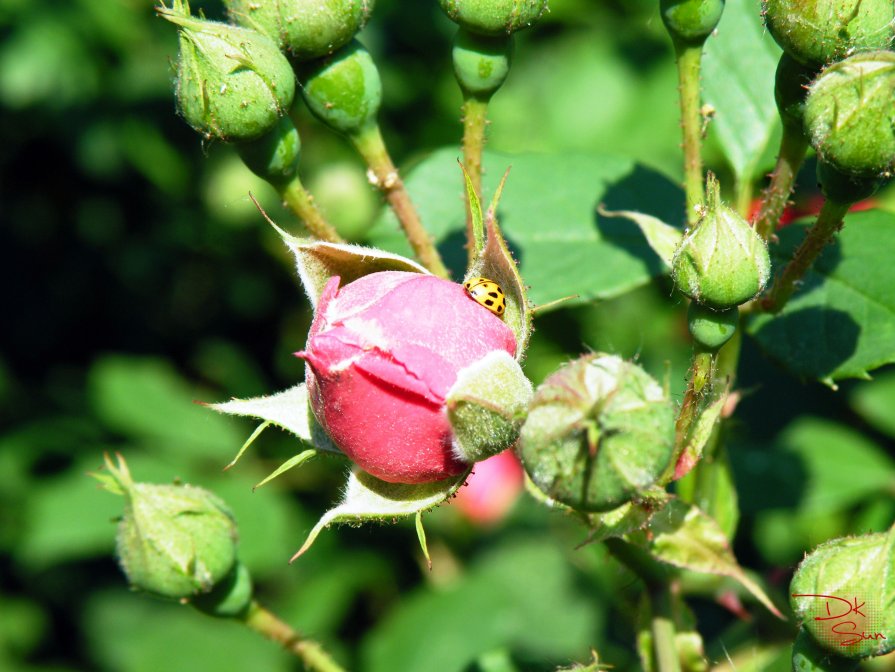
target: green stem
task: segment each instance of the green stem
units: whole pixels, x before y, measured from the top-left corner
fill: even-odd
[[[320,240],[337,243],[345,242],[332,226],[328,223],[314,203],[311,195],[303,186],[297,174],[292,180],[282,186],[278,186],[279,194],[287,206],[301,219],[312,236]]]
[[[828,199],[824,202],[815,224],[808,230],[803,241],[781,274],[776,280],[767,297],[760,302],[765,311],[775,313],[782,310],[805,274],[842,226],[844,217],[851,204],[832,201]]]
[[[253,601],[242,619],[246,626],[280,645],[285,649],[302,660],[306,669],[316,672],[345,672],[343,668],[331,658],[319,643],[304,637],[272,613]]]
[[[482,177],[482,158],[485,141],[485,130],[487,122],[488,100],[467,94],[464,101],[462,110],[464,127],[463,140],[464,166],[469,176],[476,194],[481,201],[482,193],[481,183]],[[476,244],[471,209],[467,195],[466,200],[466,226],[468,259],[470,267],[476,256]]]
[[[704,196],[703,173],[701,151],[702,129],[702,118],[700,110],[700,73],[702,53],[702,45],[686,44],[675,40],[674,44],[678,68],[681,123],[683,135],[684,171],[684,184],[686,196],[687,218],[688,225],[694,225],[698,220],[698,207],[703,201]]]
[[[653,639],[653,649],[655,654],[656,672],[681,672],[675,645],[675,632],[672,589],[673,571],[667,566],[657,561],[640,547],[618,538],[607,539],[604,543],[610,554],[634,573],[646,584],[650,598],[651,614],[651,627]]]
[[[804,160],[808,146],[808,142],[801,131],[784,124],[779,153],[770,183],[763,194],[761,208],[753,226],[757,232],[765,241],[773,234],[784,211],[793,188],[798,171]]]
[[[383,193],[394,212],[415,254],[424,267],[436,275],[447,278],[449,274],[433,241],[424,227],[385,146],[378,124],[372,124],[349,137],[368,165],[373,183]]]
[[[666,583],[650,587],[651,625],[656,668],[656,672],[680,672],[681,668],[675,641],[676,632],[673,613],[673,599],[670,585]]]
[[[675,432],[675,446],[671,462],[663,480],[673,480],[677,464],[686,447],[692,429],[702,410],[702,401],[708,386],[713,383],[717,353],[703,350],[697,347],[691,362],[688,385],[676,423]]]

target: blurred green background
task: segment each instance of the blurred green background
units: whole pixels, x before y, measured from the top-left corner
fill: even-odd
[[[227,146],[205,146],[175,113],[172,90],[176,35],[145,0],[4,0],[0,5],[0,252],[4,307],[0,368],[0,670],[216,671],[301,669],[297,662],[256,636],[174,605],[129,592],[112,556],[115,519],[122,501],[99,490],[86,473],[101,466],[103,451],[121,451],[137,479],[167,483],[176,477],[209,488],[231,503],[241,526],[241,555],[256,579],[260,598],[297,628],[321,640],[349,669],[398,672],[414,670],[504,672],[547,669],[589,659],[591,647],[618,670],[639,669],[633,647],[639,597],[637,584],[597,544],[582,546],[587,530],[523,497],[503,523],[481,529],[447,505],[426,518],[435,570],[425,570],[411,525],[329,530],[296,565],[286,564],[317,517],[338,496],[346,467],[336,460],[320,460],[253,493],[250,487],[296,449],[285,433],[267,432],[234,471],[221,473],[253,425],[215,415],[192,403],[258,395],[290,386],[303,377],[303,365],[290,354],[302,348],[310,315],[286,252],[247,198],[251,189],[277,221],[295,224]],[[727,440],[740,509],[734,551],[782,604],[791,570],[809,547],[832,536],[884,529],[893,521],[895,372],[884,372],[873,383],[843,384],[838,392],[790,377],[746,343],[740,385],[745,394]],[[537,29],[519,35],[511,77],[492,105],[491,148],[509,154],[526,152],[619,154],[678,181],[680,157],[674,62],[653,0],[551,0],[551,11]],[[382,128],[397,162],[409,167],[440,146],[458,146],[460,96],[452,77],[448,48],[454,29],[432,0],[381,0],[362,38],[380,65],[385,91]],[[690,352],[683,313],[667,282],[659,281],[614,299],[582,304],[540,316],[526,367],[535,383],[576,353],[595,348],[635,358],[680,396]],[[348,145],[319,126],[299,105],[294,113],[304,142],[303,176],[326,213],[352,239],[363,242],[381,207]],[[745,670],[787,670],[793,624],[775,621],[747,602],[753,621],[741,621],[715,603],[718,582],[693,587],[693,605],[712,662]],[[724,176],[733,171],[710,134],[709,163]],[[223,18],[217,2],[195,2],[192,10]],[[754,173],[761,176],[774,158],[770,147]]]

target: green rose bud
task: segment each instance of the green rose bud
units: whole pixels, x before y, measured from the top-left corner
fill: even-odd
[[[253,584],[249,570],[238,560],[227,577],[218,582],[210,592],[200,595],[193,599],[192,606],[209,615],[224,618],[239,617],[244,614],[251,604],[253,595]]]
[[[606,511],[619,506],[635,497],[639,491],[653,484],[661,476],[671,459],[675,435],[675,414],[673,404],[665,395],[660,385],[637,365],[612,355],[592,354],[568,363],[545,380],[536,391],[520,434],[519,453],[525,469],[536,486],[550,497],[579,511]]]
[[[446,400],[447,415],[454,433],[454,451],[463,462],[470,463],[481,461],[510,447],[517,439],[532,393],[532,386],[516,360],[504,351],[495,350],[476,363],[459,371],[456,381],[449,391]]]
[[[511,63],[513,47],[513,37],[504,35],[490,36],[475,34],[461,28],[457,31],[452,51],[452,56],[455,75],[464,95],[488,100],[500,87],[507,77]]]
[[[841,172],[858,177],[878,177],[890,172],[895,161],[895,52],[877,51],[855,55],[825,69],[812,85],[805,105],[805,123],[811,142],[822,161],[832,165]]]
[[[441,7],[450,18],[464,29],[474,32],[488,35],[507,34],[532,26],[541,16],[547,8],[547,0],[439,0]]]
[[[109,491],[125,496],[125,511],[118,525],[116,552],[123,570],[133,587],[167,598],[185,600],[210,591],[230,574],[236,564],[237,529],[232,513],[222,500],[202,488],[186,485],[159,485],[133,482],[124,460],[120,458],[116,467],[107,456],[106,463],[109,473],[97,476]]]
[[[785,52],[802,63],[821,65],[834,62],[859,51],[889,48],[892,44],[895,13],[892,0],[763,0],[762,12],[769,32]]]
[[[301,146],[300,137],[290,117],[284,116],[279,121],[274,129],[256,140],[239,143],[236,148],[245,165],[254,173],[274,186],[285,186],[297,175]]]
[[[350,135],[356,134],[374,125],[381,102],[382,88],[378,70],[370,54],[358,41],[354,41],[328,57],[302,65],[299,69],[299,78],[302,84],[302,94],[308,107],[318,119],[335,130]]]
[[[208,139],[217,139],[229,142],[256,139],[272,130],[291,105],[295,91],[295,79],[290,65],[271,39],[253,30],[190,17],[187,8],[178,3],[172,8],[161,7],[158,11],[165,18],[180,27],[180,56],[177,69],[176,95],[179,111],[190,125]]]
[[[809,84],[817,74],[817,67],[804,65],[783,52],[780,58],[776,72],[775,83],[775,100],[781,120],[784,126],[799,133],[801,138],[804,133],[804,113]]]
[[[662,19],[669,33],[675,41],[692,44],[702,44],[717,26],[723,13],[725,0],[660,0],[660,11]]]
[[[737,212],[721,203],[719,183],[710,175],[707,186],[706,203],[701,219],[688,232],[675,252],[672,262],[672,276],[678,288],[686,295],[697,302],[722,310],[742,304],[755,296],[766,286],[770,273],[770,260],[766,244]]]
[[[834,539],[819,546],[802,561],[793,578],[790,587],[792,609],[804,628],[821,648],[842,657],[855,658],[884,655],[895,649],[895,577],[895,526],[887,532],[854,537]]]
[[[688,311],[688,328],[696,343],[704,349],[710,351],[715,351],[721,348],[735,333],[738,325],[739,311],[737,307],[733,307],[726,310],[717,311],[694,302],[690,303]]]
[[[807,632],[804,628],[800,628],[793,645],[792,658],[792,666],[793,672],[852,672],[858,668],[859,661],[835,655],[820,647]]]
[[[824,196],[831,201],[843,204],[851,204],[870,197],[876,192],[884,181],[883,177],[869,176],[865,177],[841,171],[833,165],[819,159],[816,171],[817,181]]]
[[[276,41],[280,47],[289,51],[299,61],[315,59],[329,54],[348,43],[366,24],[373,10],[375,0],[224,0],[230,17],[237,24],[252,28],[267,35]]]

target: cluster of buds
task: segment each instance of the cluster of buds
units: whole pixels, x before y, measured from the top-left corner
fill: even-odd
[[[806,136],[818,154],[818,179],[825,196],[833,202],[849,204],[869,197],[890,174],[895,161],[894,111],[892,103],[895,86],[894,55],[890,50],[895,39],[895,5],[889,0],[820,0],[812,3],[799,0],[763,0],[763,14],[768,30],[784,51],[777,74],[776,99],[784,124],[791,132]]]

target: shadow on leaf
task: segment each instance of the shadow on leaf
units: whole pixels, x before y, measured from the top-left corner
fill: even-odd
[[[820,307],[808,307],[790,312],[784,312],[768,320],[754,334],[764,350],[772,357],[793,373],[807,378],[826,379],[856,352],[860,327],[850,315],[842,311]],[[815,274],[807,279],[802,291],[809,292],[815,284],[820,284],[821,278]]]
[[[660,173],[641,165],[635,165],[632,171],[621,179],[607,186],[601,204],[608,211],[631,210],[651,215],[673,226],[681,226],[685,210],[685,197],[679,186]],[[612,219],[599,216],[595,213],[595,224],[602,238],[642,261],[652,275],[660,275],[667,271],[665,266],[652,250],[638,227],[632,222],[622,219]]]

